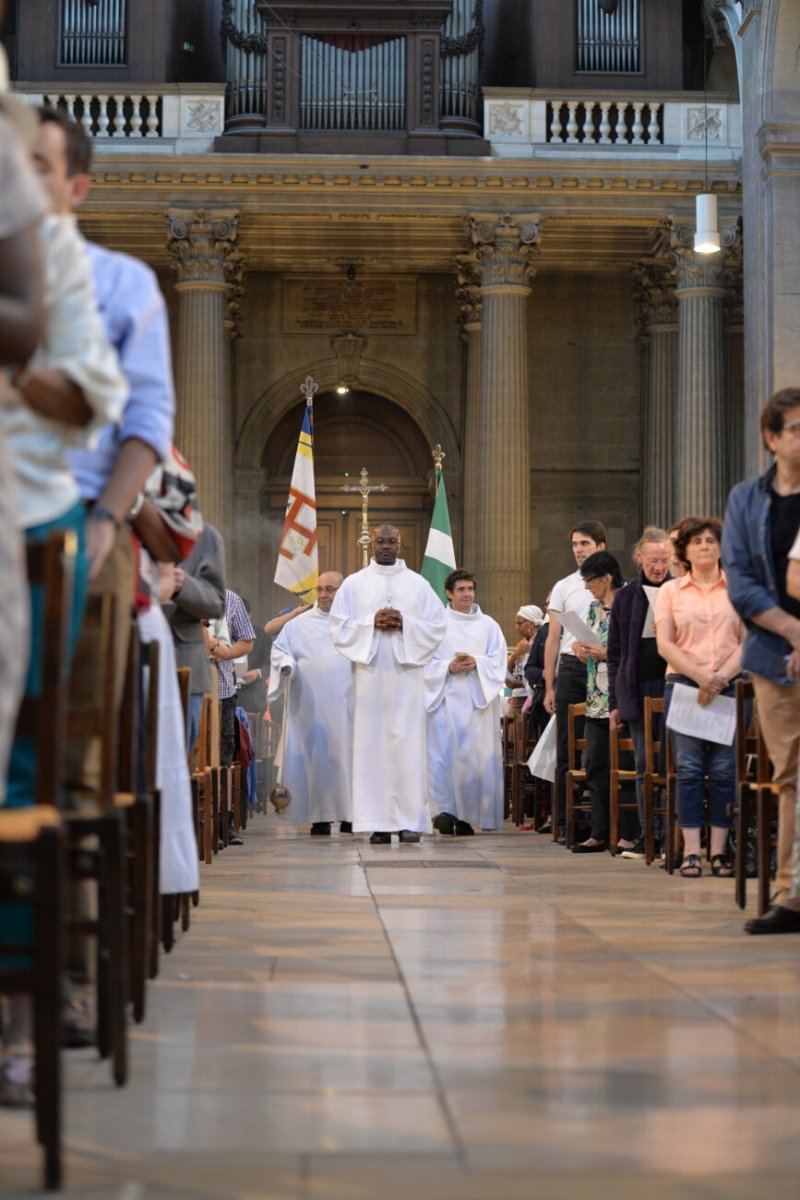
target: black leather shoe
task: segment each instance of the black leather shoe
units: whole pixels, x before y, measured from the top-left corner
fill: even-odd
[[[595,844],[574,843],[571,848],[572,852],[577,854],[588,853],[595,853],[606,852],[608,849],[608,844],[604,842],[599,842]]]
[[[331,822],[313,822],[310,831],[310,836],[330,836],[331,830]]]
[[[443,835],[450,836],[454,835],[456,827],[456,822],[451,814],[444,812],[437,815],[433,821],[433,828]]]
[[[474,835],[474,828],[467,822],[458,819],[455,823],[455,832],[456,836],[469,836]]]
[[[751,935],[766,934],[800,933],[800,912],[780,905],[773,905],[763,917],[754,918],[747,921],[744,926],[744,931]]]
[[[340,832],[344,834],[352,834],[353,830],[351,821],[340,821]]]
[[[421,834],[418,832],[410,830],[402,830],[399,835],[399,842],[407,844],[412,844],[419,843],[421,839]]]
[[[391,843],[391,833],[389,832],[375,831],[370,838],[370,844],[375,845],[379,844],[383,845]]]

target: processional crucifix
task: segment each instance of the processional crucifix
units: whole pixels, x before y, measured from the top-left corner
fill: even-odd
[[[368,508],[369,496],[373,491],[384,492],[388,490],[388,486],[382,483],[378,484],[370,483],[367,468],[362,468],[360,475],[360,484],[354,485],[344,484],[341,489],[347,493],[359,493],[362,497],[362,521],[361,528],[357,541],[362,551],[362,566],[366,568],[369,564],[369,547],[371,542],[368,519]]]

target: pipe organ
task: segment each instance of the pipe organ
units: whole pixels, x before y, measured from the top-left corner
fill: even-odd
[[[640,0],[619,0],[613,11],[608,11],[601,6],[599,0],[577,0],[577,67],[579,71],[606,73],[639,73],[641,69],[640,42]]]
[[[301,127],[306,129],[357,130],[401,130],[405,128],[405,78],[406,66],[405,41],[402,37],[371,39],[347,37],[325,40],[311,36],[303,36],[301,44]],[[376,40],[377,44],[360,46],[356,43]]]
[[[60,66],[78,66],[91,65],[114,66],[125,65],[127,60],[126,33],[126,16],[127,0],[95,0],[91,3],[86,0],[61,0]]]

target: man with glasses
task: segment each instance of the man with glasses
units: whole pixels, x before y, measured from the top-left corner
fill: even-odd
[[[790,898],[800,731],[800,602],[787,593],[786,578],[789,557],[800,523],[800,388],[788,388],[773,394],[761,413],[761,430],[764,444],[775,460],[763,476],[738,484],[730,493],[723,534],[722,555],[730,599],[748,628],[741,666],[752,674],[761,729],[773,767],[779,796],[778,857],[773,905],[763,917],[749,920],[744,927],[749,934],[800,933],[800,899]]]
[[[281,782],[292,798],[285,817],[295,823],[310,823],[311,836],[330,836],[333,821],[341,822],[341,832],[352,832],[351,791],[353,728],[352,664],[335,649],[330,634],[330,610],[344,576],[332,571],[319,575],[315,605],[284,625],[272,647],[268,700],[272,702],[287,688],[285,740]]]

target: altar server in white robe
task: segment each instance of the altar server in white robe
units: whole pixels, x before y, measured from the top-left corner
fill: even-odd
[[[325,572],[319,576],[315,605],[284,626],[272,646],[268,698],[271,703],[288,687],[285,745],[281,781],[293,797],[284,817],[296,823],[311,822],[311,835],[330,835],[332,822],[341,821],[343,832],[350,832],[353,722],[353,689],[351,664],[335,650],[330,635],[330,610],[344,577],[337,572]]]
[[[394,831],[402,842],[415,842],[432,829],[427,801],[427,760],[424,668],[446,633],[445,609],[429,584],[398,557],[401,547],[399,530],[390,525],[380,525],[372,531],[373,557],[367,567],[347,578],[336,596],[331,613],[331,634],[337,650],[354,664],[353,832],[372,830],[372,844],[388,844]]]
[[[450,607],[446,610],[447,633],[425,670],[426,706],[429,715],[428,738],[428,765],[429,799],[435,829],[446,835],[471,835],[476,825],[484,829],[502,828],[504,810],[503,771],[500,735],[500,695],[505,682],[507,651],[505,638],[497,622],[483,612],[475,602],[475,576],[461,569],[451,572],[444,584]]]

